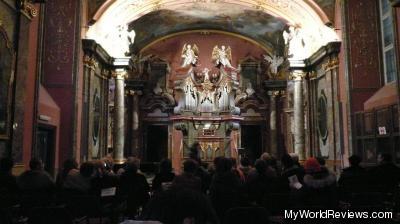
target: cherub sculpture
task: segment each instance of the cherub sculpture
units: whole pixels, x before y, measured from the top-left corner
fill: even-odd
[[[183,68],[188,66],[191,65],[195,66],[197,64],[198,60],[199,50],[196,44],[193,45],[193,47],[189,44],[184,44],[181,57],[183,58],[183,62],[181,66]]]
[[[271,76],[276,76],[278,72],[278,67],[284,62],[284,58],[276,55],[271,56],[267,55],[263,55],[265,62],[266,60],[269,64],[269,68],[271,73]]]
[[[220,66],[221,64],[225,69],[225,67],[233,69],[235,69],[231,64],[232,57],[231,52],[231,48],[228,46],[226,49],[224,45],[221,46],[221,49],[220,49],[217,44],[213,49],[212,55],[212,59],[216,65],[216,66]]]

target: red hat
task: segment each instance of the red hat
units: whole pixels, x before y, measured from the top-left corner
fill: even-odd
[[[306,173],[313,173],[321,171],[321,167],[317,160],[318,159],[316,159],[312,157],[310,158],[306,161],[304,165],[304,170],[305,168]]]

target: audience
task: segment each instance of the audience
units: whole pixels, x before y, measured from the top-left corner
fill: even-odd
[[[120,178],[120,190],[119,194],[124,198],[126,198],[127,202],[127,212],[130,217],[135,217],[140,207],[144,207],[149,199],[149,193],[150,188],[148,184],[146,179],[143,174],[138,173],[138,169],[135,161],[131,160],[125,164],[125,170],[122,174]]]
[[[5,195],[15,195],[15,200],[21,196],[29,195],[34,196],[39,203],[26,204],[22,199],[21,204],[27,208],[35,206],[45,206],[52,200],[55,190],[100,198],[99,203],[105,202],[103,196],[112,197],[113,201],[111,209],[113,213],[123,207],[125,212],[125,217],[159,221],[163,223],[219,223],[229,209],[242,206],[263,206],[269,209],[276,204],[275,195],[284,195],[290,202],[287,209],[294,208],[317,209],[337,209],[339,199],[354,206],[357,200],[353,196],[363,192],[372,192],[376,195],[378,191],[386,195],[396,190],[400,181],[400,169],[394,164],[390,155],[386,154],[379,155],[379,165],[368,170],[360,166],[361,158],[355,154],[348,158],[351,167],[343,169],[337,184],[335,174],[325,166],[325,161],[322,157],[314,158],[308,158],[304,163],[304,169],[299,162],[297,154],[284,154],[280,160],[282,167],[281,172],[275,159],[266,152],[255,163],[254,168],[251,167],[249,159],[245,157],[241,158],[239,167],[236,167],[236,159],[221,157],[215,158],[208,171],[202,167],[198,151],[200,145],[194,144],[192,148],[190,159],[185,160],[183,164],[183,173],[177,176],[173,173],[171,160],[163,159],[160,163],[160,170],[152,181],[152,196],[147,178],[139,172],[140,159],[131,156],[122,168],[115,174],[113,170],[113,162],[111,158],[95,161],[83,162],[78,170],[78,164],[74,159],[69,159],[64,162],[63,167],[57,176],[57,189],[51,176],[43,170],[43,164],[41,160],[34,158],[29,163],[30,170],[24,172],[17,178],[12,175],[13,161],[9,158],[0,158],[0,194]]]
[[[19,189],[25,192],[30,192],[34,193],[39,192],[45,193],[43,192],[53,192],[55,185],[51,176],[45,171],[44,172],[44,167],[42,161],[39,159],[35,158],[31,159],[31,160],[29,164],[30,170],[28,170],[24,172],[17,178],[17,182]]]
[[[374,183],[375,190],[381,191],[384,192],[394,192],[398,186],[400,179],[400,168],[396,166],[393,162],[392,156],[389,154],[384,154],[379,154],[378,157],[378,166],[372,169],[370,173],[371,173],[370,178],[371,182]]]
[[[152,184],[152,188],[153,192],[159,192],[163,190],[167,190],[170,186],[171,185],[174,178],[175,178],[175,174],[172,171],[172,164],[171,160],[167,159],[163,159],[160,163],[160,172],[156,174],[153,180]]]
[[[94,166],[92,162],[85,162],[80,166],[79,173],[69,173],[66,177],[64,181],[63,186],[64,189],[73,191],[81,193],[88,193],[91,188],[91,181],[94,174]]]
[[[306,207],[315,205],[327,208],[334,208],[336,205],[336,177],[332,174],[321,169],[321,167],[316,158],[311,157],[306,161],[304,166],[306,173],[303,179],[303,186],[301,189],[301,196],[299,202],[303,203]]]
[[[360,166],[361,160],[360,156],[354,155],[353,155],[348,158],[350,166],[344,169],[343,170],[338,181],[338,184],[342,192],[342,193],[349,192],[360,192],[365,191],[367,183],[366,178],[367,180],[367,174],[366,170],[362,167]]]
[[[252,169],[250,161],[251,160],[247,157],[242,157],[240,161],[240,164],[239,168],[243,174],[245,179],[246,180],[249,174]]]
[[[56,178],[56,185],[58,189],[62,188],[67,177],[67,176],[77,174],[79,173],[78,166],[78,162],[77,164],[76,160],[71,158],[64,161],[62,170],[58,174]]]
[[[200,178],[195,175],[196,172],[198,168],[198,164],[195,160],[189,159],[183,163],[183,172],[182,174],[175,177],[173,181],[172,185],[174,188],[178,188],[192,190],[196,191],[201,192],[202,188],[202,183]]]
[[[215,210],[216,210],[218,217],[222,218],[226,211],[231,208],[239,206],[243,200],[242,195],[241,189],[242,185],[240,181],[239,177],[232,172],[232,164],[231,159],[222,157],[218,157],[214,159],[215,169],[216,167],[215,173],[212,179],[209,191],[210,197]]]

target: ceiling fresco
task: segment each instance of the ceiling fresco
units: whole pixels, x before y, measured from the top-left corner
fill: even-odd
[[[134,21],[129,24],[129,30],[134,30],[135,34],[134,43],[135,48],[130,50],[136,51],[155,40],[166,35],[183,31],[204,29],[215,30],[220,30],[239,34],[254,40],[258,42],[262,45],[270,49],[275,49],[277,53],[281,53],[283,46],[283,42],[282,33],[286,26],[287,22],[280,18],[277,18],[260,11],[245,9],[241,6],[225,8],[227,7],[194,8],[182,8],[178,10],[161,10],[152,12],[145,15]]]

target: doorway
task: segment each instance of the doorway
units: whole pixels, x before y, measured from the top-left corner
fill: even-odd
[[[44,164],[44,168],[49,174],[54,175],[54,169],[55,147],[55,132],[56,128],[52,126],[47,126],[41,125],[38,127],[37,136],[37,141],[36,148],[33,153],[32,157],[34,157],[38,158],[42,160]]]
[[[148,125],[146,129],[146,134],[145,132],[146,140],[146,149],[145,157],[147,162],[160,162],[163,158],[167,158],[168,156],[168,126],[166,125]]]
[[[261,125],[241,125],[241,148],[243,148],[243,155],[246,156],[253,162],[261,156],[263,150],[262,137],[262,129]]]

